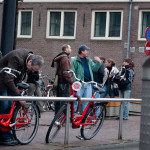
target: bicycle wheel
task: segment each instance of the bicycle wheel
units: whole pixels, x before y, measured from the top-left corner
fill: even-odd
[[[62,126],[65,122],[66,118],[66,114],[67,106],[65,105],[63,105],[55,116],[53,120],[50,125],[46,135],[45,141],[47,142],[45,143],[51,143],[54,138],[56,137]]]
[[[86,125],[82,126],[81,131],[81,135],[85,140],[89,140],[93,138],[98,132],[102,126],[103,122],[104,122],[105,112],[105,106],[103,105],[97,104],[96,102],[95,107],[94,109],[90,108],[87,113],[83,119],[83,123],[95,123],[97,119],[97,123],[95,124],[90,125]],[[95,118],[95,113],[97,118],[96,120]]]
[[[12,123],[16,123],[13,127],[13,129],[12,131],[15,138],[20,144],[27,144],[31,142],[34,138],[37,132],[39,124],[39,116],[37,108],[35,105],[36,104],[31,103],[27,102],[29,103],[26,103],[25,107],[23,107],[19,105],[16,106],[13,116],[12,121]],[[22,125],[17,125],[17,123],[27,123]],[[30,123],[29,123],[26,122],[29,122],[30,120]]]

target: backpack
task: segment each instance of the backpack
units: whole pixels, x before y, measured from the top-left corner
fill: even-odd
[[[124,90],[129,83],[129,81],[126,77],[126,69],[123,67],[122,67],[120,72],[116,74],[113,78],[113,82],[118,84],[119,85],[119,89]]]

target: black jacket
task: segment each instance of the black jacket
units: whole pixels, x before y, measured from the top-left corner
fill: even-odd
[[[100,84],[104,83],[103,82],[104,72],[104,64],[103,62],[97,72],[93,72],[94,80],[96,82]],[[95,62],[95,61],[94,60],[94,62]]]

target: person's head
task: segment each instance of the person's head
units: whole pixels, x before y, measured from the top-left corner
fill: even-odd
[[[86,57],[88,55],[90,48],[85,45],[81,45],[79,48],[78,54],[82,57]]]
[[[67,44],[64,44],[62,47],[62,51],[67,53],[70,54],[71,52],[71,46]]]
[[[109,58],[110,59],[107,59],[105,63],[106,65],[106,67],[110,67],[115,66],[115,63],[113,59]]]
[[[129,66],[132,70],[135,66],[135,65],[133,61],[131,60],[133,59],[128,58],[126,59],[124,59],[124,66]]]
[[[99,56],[101,57],[99,57],[102,62],[105,63],[105,57]]]
[[[42,56],[38,55],[31,54],[28,58],[27,63],[27,69],[30,71],[35,72],[33,71],[38,71],[43,65],[44,64],[44,60]]]

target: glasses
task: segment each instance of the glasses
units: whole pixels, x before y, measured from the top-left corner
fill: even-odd
[[[34,72],[39,70],[41,68],[37,65],[33,66],[31,64],[31,71]]]

